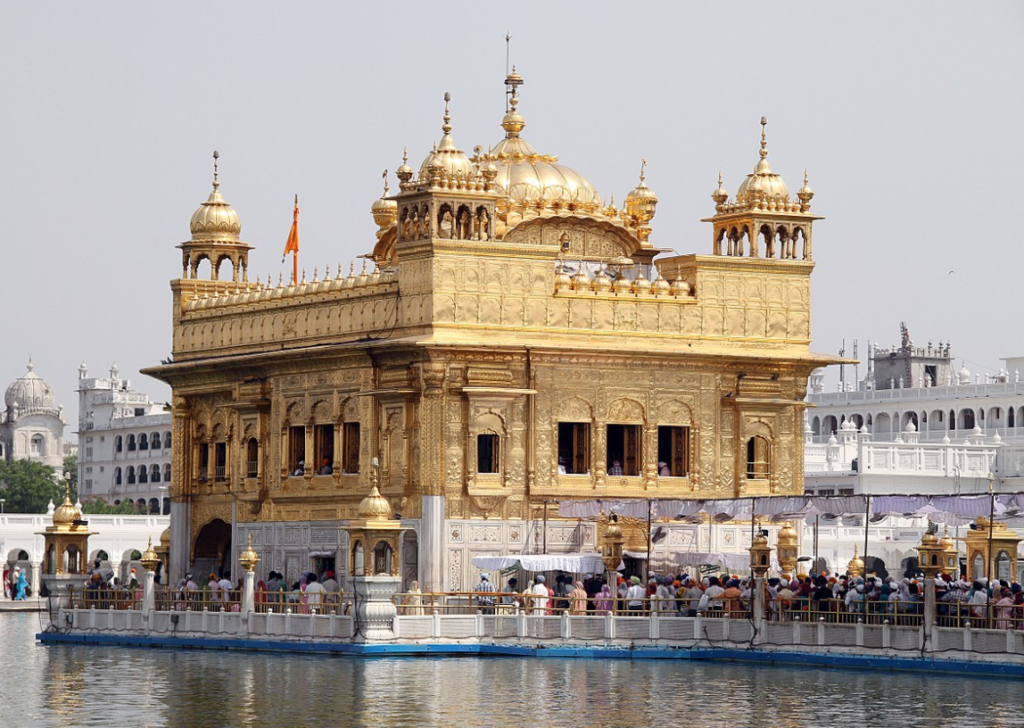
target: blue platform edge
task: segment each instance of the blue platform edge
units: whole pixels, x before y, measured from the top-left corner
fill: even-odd
[[[436,657],[497,656],[549,658],[620,659],[643,660],[654,659],[719,661],[798,666],[821,666],[879,671],[900,671],[1007,677],[1024,677],[1024,665],[919,657],[902,657],[804,652],[784,652],[712,648],[617,648],[566,646],[437,643],[423,644],[365,644],[302,642],[244,639],[215,639],[114,635],[79,635],[42,632],[35,637],[45,645],[77,645],[152,648],[331,654],[367,657]]]

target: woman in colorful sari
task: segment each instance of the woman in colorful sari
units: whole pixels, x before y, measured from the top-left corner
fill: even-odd
[[[570,614],[576,616],[581,616],[586,614],[587,610],[587,594],[581,581],[574,582],[574,588],[570,593]]]
[[[25,570],[20,570],[18,573],[16,587],[16,593],[15,600],[26,600],[27,596],[26,592],[28,587]]]
[[[610,614],[613,609],[613,598],[609,586],[606,582],[602,587],[595,601],[595,609],[597,614]]]

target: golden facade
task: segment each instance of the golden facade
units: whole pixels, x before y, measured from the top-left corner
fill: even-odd
[[[526,143],[518,89],[523,79],[512,72],[500,143],[467,157],[454,142],[447,94],[441,138],[416,172],[403,159],[397,193],[386,192],[370,209],[380,230],[361,271],[315,272],[311,280],[251,283],[238,215],[222,199],[218,185],[192,219],[192,239],[183,244],[183,278],[173,281],[173,362],[146,371],[173,386],[172,576],[201,557],[222,559],[226,532],[212,545],[199,535],[215,519],[252,531],[265,549],[287,549],[287,524],[315,524],[340,531],[368,492],[372,458],[379,458],[379,490],[413,527],[418,543],[419,576],[427,588],[453,588],[472,554],[450,551],[472,523],[489,554],[533,548],[531,531],[543,502],[557,499],[723,497],[803,492],[803,401],[808,373],[833,359],[809,352],[812,194],[806,182],[794,199],[768,164],[764,132],[757,164],[732,201],[718,182],[710,254],[663,256],[650,239],[658,199],[642,177],[621,208],[604,201],[584,176]],[[593,531],[575,545],[593,550]],[[217,275],[223,260],[233,273]]]

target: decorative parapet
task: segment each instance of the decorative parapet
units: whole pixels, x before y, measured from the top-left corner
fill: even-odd
[[[276,288],[265,284],[240,284],[230,293],[215,292],[212,296],[205,293],[184,303],[184,318],[201,318],[206,313],[217,315],[223,314],[226,310],[244,307],[260,309],[294,305],[300,303],[318,302],[398,292],[397,271],[390,270],[374,270],[371,274],[364,271],[357,277],[350,269],[349,277],[342,277],[340,271],[337,277],[306,282],[305,277],[297,285],[291,284],[286,286],[281,282]]]

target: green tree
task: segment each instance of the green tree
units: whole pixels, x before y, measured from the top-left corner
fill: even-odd
[[[130,500],[125,500],[118,504],[112,504],[101,498],[95,498],[82,503],[82,508],[83,514],[107,514],[130,515],[139,515],[140,509]]]
[[[16,460],[9,463],[0,461],[0,484],[2,484],[2,495],[5,499],[5,511],[13,513],[45,513],[50,500],[59,505],[63,500],[63,488],[55,476],[53,469],[43,464],[26,460]]]

